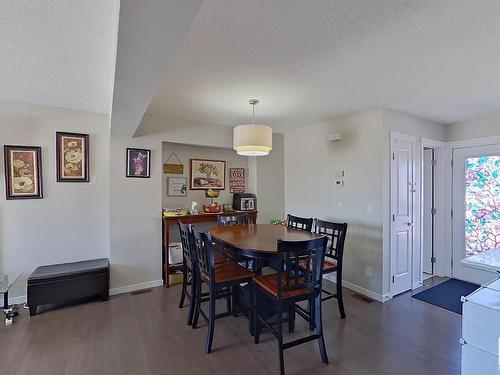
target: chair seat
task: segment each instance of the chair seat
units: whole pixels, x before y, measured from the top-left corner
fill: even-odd
[[[229,262],[233,262],[232,261],[229,257],[224,254],[216,252],[214,252],[214,263],[217,264],[215,265]]]
[[[337,271],[338,265],[336,260],[332,259],[325,258],[323,265],[323,273],[329,273]],[[305,269],[307,265],[306,260],[302,260],[300,261],[299,262],[299,266],[303,269]]]
[[[255,283],[272,295],[277,298],[278,294],[278,279],[276,274],[272,274],[268,275],[260,276],[255,276],[253,279]],[[298,297],[304,295],[311,294],[314,290],[311,288],[302,288],[300,289],[283,292],[281,296],[285,299]],[[284,276],[282,276],[281,284],[283,287],[286,283]],[[303,280],[299,281],[303,283]]]
[[[254,275],[252,272],[234,262],[230,261],[215,265],[215,284],[221,284],[231,282],[239,282],[237,281],[245,282],[249,281]],[[208,281],[209,277],[205,274],[201,276]]]

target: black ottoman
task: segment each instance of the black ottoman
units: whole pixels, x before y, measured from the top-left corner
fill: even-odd
[[[109,279],[110,271],[109,260],[105,258],[92,260],[52,265],[37,267],[27,280],[27,300],[31,316],[36,315],[37,307],[42,305],[53,304],[61,304],[85,298],[93,297],[97,297],[104,301],[108,299],[109,295]]]

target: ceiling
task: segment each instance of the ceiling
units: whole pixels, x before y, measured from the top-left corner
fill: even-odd
[[[60,0],[40,1],[18,0],[0,0],[0,100],[4,100],[46,105],[105,113],[110,113],[112,95],[116,44],[116,31],[118,19],[118,0],[112,0]]]
[[[279,1],[205,0],[169,69],[166,70],[161,84],[147,112],[164,116],[233,126],[250,121],[252,113],[247,100],[256,96],[261,102],[256,109],[256,121],[272,125],[276,130],[281,131],[356,110],[383,106],[400,110],[443,123],[451,123],[500,112],[500,1],[496,0],[407,0],[334,0],[330,1],[310,0]]]

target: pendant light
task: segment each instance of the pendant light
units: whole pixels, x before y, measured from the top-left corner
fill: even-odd
[[[233,131],[233,147],[238,155],[249,156],[267,156],[272,149],[272,128],[265,125],[255,124],[255,106],[260,102],[256,99],[251,99],[249,102],[253,109],[252,124],[240,125],[235,127]]]

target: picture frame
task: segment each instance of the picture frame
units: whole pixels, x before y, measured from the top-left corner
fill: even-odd
[[[167,196],[178,197],[183,197],[187,196],[187,177],[168,177],[167,180]]]
[[[61,132],[56,132],[56,176],[57,182],[89,182],[89,134]]]
[[[226,161],[220,160],[190,159],[190,190],[205,190],[210,188],[213,190],[225,190]]]
[[[230,168],[229,178],[230,180],[230,193],[244,193],[245,191],[245,168]]]
[[[42,165],[42,150],[40,146],[27,146],[5,145],[4,149],[5,183],[6,199],[10,200],[17,199],[39,199],[43,198]]]
[[[126,177],[131,178],[150,178],[151,170],[151,150],[146,149],[132,148],[126,148]]]

